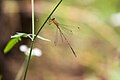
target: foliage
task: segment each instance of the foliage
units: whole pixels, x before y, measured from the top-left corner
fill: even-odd
[[[21,41],[22,41],[22,38],[30,38],[32,41],[32,36],[31,38],[32,34],[22,33],[16,32],[16,34],[12,36],[11,35],[11,40],[10,40],[4,49],[4,52],[5,54],[9,52],[15,45],[16,44]],[[37,36],[37,38],[45,41],[51,41],[47,39],[40,36]],[[35,36],[35,35],[34,34],[34,36]]]

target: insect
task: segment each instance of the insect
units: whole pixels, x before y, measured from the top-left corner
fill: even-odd
[[[75,57],[77,57],[76,53],[75,52],[75,51],[71,45],[62,31],[61,27],[60,26],[60,25],[55,18],[50,18],[49,21],[50,25],[52,22],[56,27],[59,32],[63,42],[63,40],[65,40],[71,50]],[[72,30],[68,30],[71,32],[72,32]],[[78,28],[79,30],[79,27]]]

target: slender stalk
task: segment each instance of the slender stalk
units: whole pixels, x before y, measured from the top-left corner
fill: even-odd
[[[52,15],[61,3],[63,0],[60,0],[60,1],[55,7],[52,11],[44,22],[43,24],[37,32],[35,37],[34,38],[35,40],[37,36],[44,26]]]
[[[33,37],[33,41],[31,43],[30,53],[28,58],[25,71],[24,78],[23,80],[26,80],[27,73],[30,61],[33,47],[34,46],[34,42],[40,32],[49,19],[58,7],[63,0],[60,0],[60,1],[55,7],[52,11],[44,22],[43,24],[37,32],[34,38]],[[32,18],[32,21],[34,20],[33,16]],[[33,9],[35,7],[31,8]],[[31,26],[34,27],[34,25]],[[35,10],[33,10],[31,10],[33,11]],[[33,1],[34,3],[34,0]],[[32,22],[32,23],[33,23],[34,22]]]
[[[17,74],[15,80],[21,80],[21,79],[23,75],[23,73],[25,69],[26,61],[28,59],[25,59],[23,63],[22,64],[22,65]]]
[[[32,41],[30,51],[30,53],[27,60],[26,67],[25,71],[24,78],[23,80],[26,80],[27,73],[30,61],[32,52],[33,47],[34,43],[34,41]]]
[[[34,0],[31,0],[32,8],[32,41],[34,38]]]

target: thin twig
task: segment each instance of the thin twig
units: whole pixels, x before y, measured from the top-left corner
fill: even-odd
[[[32,41],[34,38],[34,0],[31,0],[32,8]]]

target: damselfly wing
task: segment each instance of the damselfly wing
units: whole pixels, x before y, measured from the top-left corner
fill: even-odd
[[[54,40],[55,46],[58,40],[58,33],[57,35],[58,31],[61,38],[63,42],[63,40],[65,40],[71,50],[75,57],[77,57],[75,50],[73,48],[69,42],[66,36],[64,35],[63,30],[64,29],[65,29],[70,33],[71,33],[72,35],[73,31],[64,27],[60,27],[62,26],[66,26],[68,25],[60,24],[59,24],[55,18],[50,18],[49,20],[49,24],[53,24],[52,23],[56,26],[56,33],[57,31],[56,35],[56,39],[55,42]],[[80,28],[78,27],[77,27],[78,29]]]

